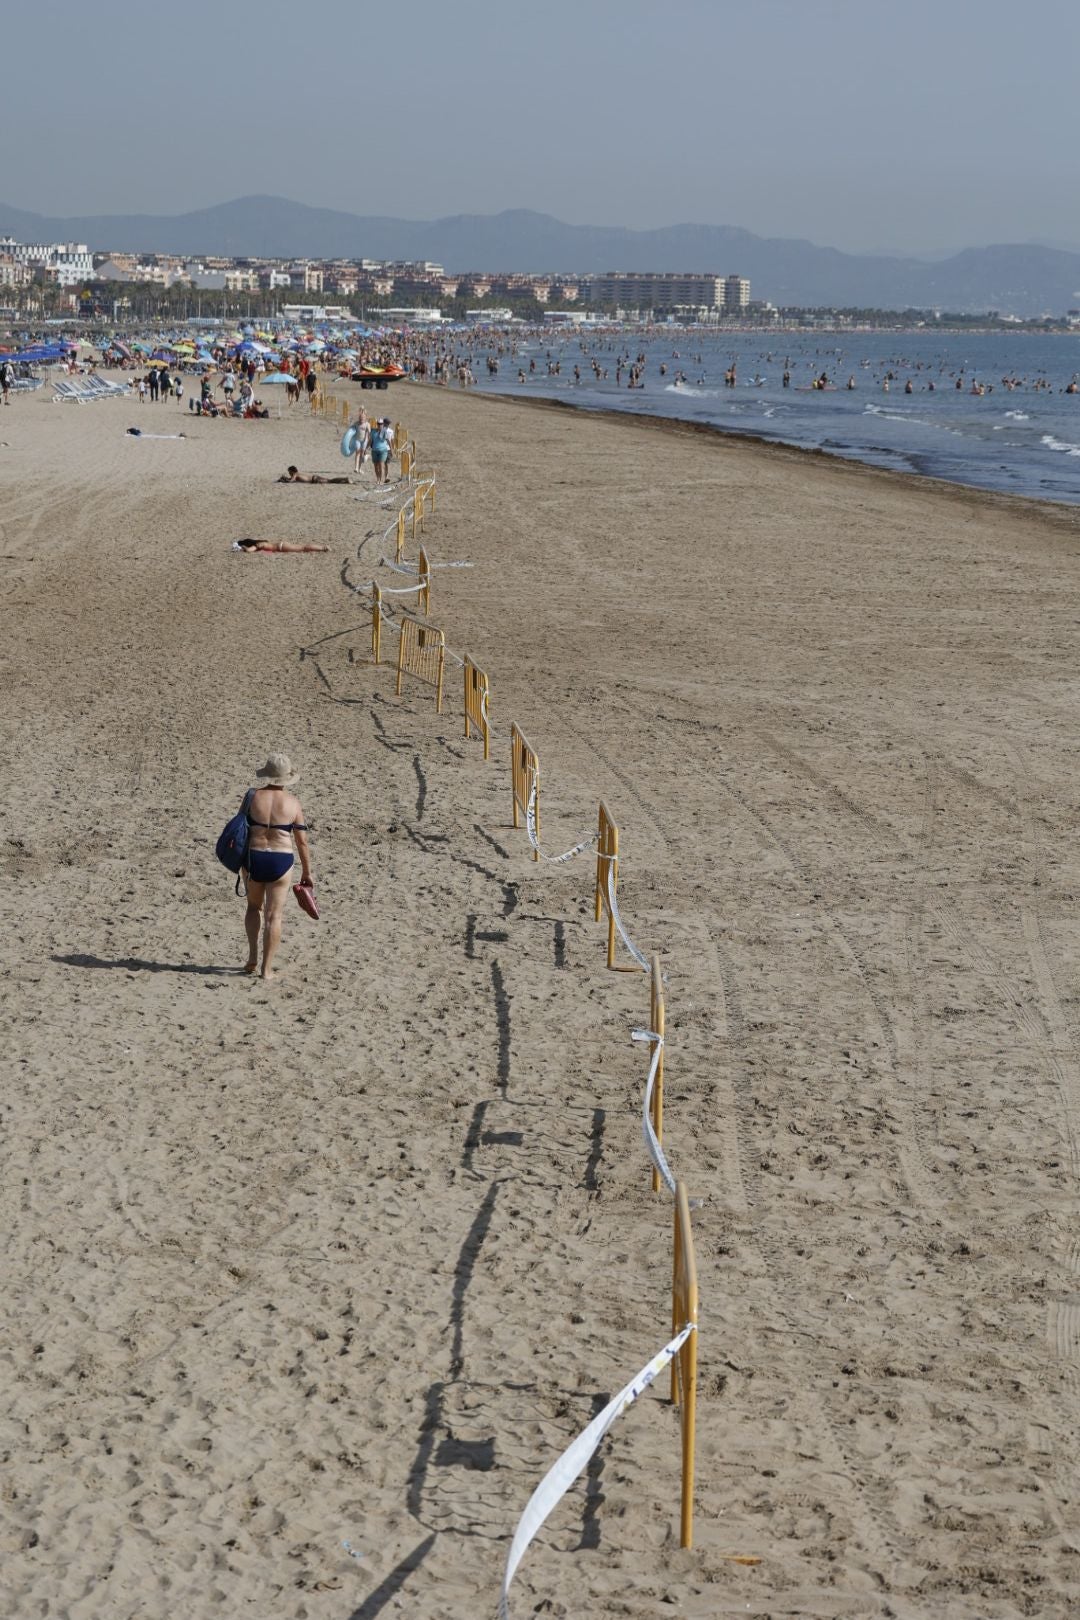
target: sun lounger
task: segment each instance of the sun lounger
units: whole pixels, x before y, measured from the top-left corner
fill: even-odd
[[[96,376],[86,377],[66,377],[53,380],[54,402],[69,402],[84,403],[107,397],[115,397],[126,394],[127,390],[124,386]]]

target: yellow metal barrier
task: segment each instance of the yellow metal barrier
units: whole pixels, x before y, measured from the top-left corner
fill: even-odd
[[[350,403],[346,400],[342,400],[341,405],[341,422],[344,428],[348,426],[351,413]]]
[[[443,631],[423,624],[410,615],[402,618],[398,654],[396,693],[401,695],[403,675],[407,672],[436,688],[436,711],[441,714],[445,657],[445,639]]]
[[[408,481],[411,475],[412,461],[411,455],[407,445],[401,449],[400,456],[400,475],[402,479]]]
[[[418,570],[418,580],[420,587],[418,595],[418,607],[426,617],[430,611],[431,577],[431,565],[425,548],[422,544],[419,549]]]
[[[373,661],[376,665],[380,665],[381,659],[382,593],[377,583],[372,582],[372,612],[371,645]]]
[[[673,1336],[691,1322],[696,1327],[672,1360],[671,1399],[679,1406],[682,1445],[680,1547],[689,1548],[693,1546],[693,1504],[696,1415],[698,1291],[689,1202],[685,1182],[679,1181],[676,1188],[674,1207],[673,1279],[672,1312]]]
[[[535,790],[534,811],[535,837],[538,845],[540,836],[539,770],[538,757],[516,724],[512,722],[511,731],[512,755],[512,780],[513,802],[512,824],[516,828],[520,826],[520,814],[524,812],[527,818],[529,804]],[[534,861],[539,860],[539,851],[534,847],[533,854]]]
[[[418,486],[413,496],[412,505],[412,539],[416,540],[418,536],[424,530],[423,517],[423,497],[421,487]]]
[[[665,1005],[659,956],[654,954],[651,959],[650,1021],[649,1029],[658,1039],[650,1042],[650,1067],[659,1046],[650,1113],[653,1129],[658,1143],[662,1146],[663,1132],[664,1039],[665,1033]],[[661,1185],[660,1173],[654,1164],[651,1175],[652,1192],[658,1192]]]
[[[490,726],[489,703],[490,689],[487,675],[474,664],[470,658],[466,657],[464,667],[464,719],[466,740],[471,737],[471,727],[476,729],[482,737],[485,761],[490,758]]]
[[[608,914],[607,967],[612,968],[615,964],[615,923],[608,890],[609,872],[613,889],[617,888],[618,870],[618,829],[601,801],[599,808],[595,895],[595,920],[599,923],[606,908]]]

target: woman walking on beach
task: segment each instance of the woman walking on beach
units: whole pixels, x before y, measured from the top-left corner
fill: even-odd
[[[368,449],[371,433],[371,427],[365,407],[361,404],[357,419],[354,425],[355,432],[354,445],[354,471],[357,475],[362,473]]]
[[[389,479],[390,440],[381,421],[373,424],[369,442],[373,469],[376,484],[387,483]]]
[[[281,937],[283,912],[295,859],[293,851],[294,842],[301,861],[301,883],[310,889],[312,883],[307,830],[300,801],[290,790],[298,778],[289,757],[281,753],[272,753],[255,775],[262,780],[247,802],[249,836],[244,865],[246,875],[247,905],[244,919],[249,952],[244,972],[273,979],[272,965]],[[259,943],[262,934],[262,961],[259,967]]]

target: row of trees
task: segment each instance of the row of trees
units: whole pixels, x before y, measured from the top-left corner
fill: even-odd
[[[73,293],[78,312],[117,324],[138,323],[169,325],[202,318],[272,320],[280,317],[284,305],[298,302],[343,303],[359,318],[402,303],[399,297],[363,292],[347,297],[333,293],[309,294],[285,288],[236,291],[198,288],[180,280],[168,287],[152,282],[92,282],[78,288],[62,288],[51,282],[32,283],[22,288],[3,288],[2,301],[27,321],[55,319],[71,313]],[[461,320],[468,308],[509,308],[518,318],[539,323],[545,308],[533,295],[474,297],[467,293],[453,300],[432,296],[409,299],[419,307],[438,307],[447,318]]]

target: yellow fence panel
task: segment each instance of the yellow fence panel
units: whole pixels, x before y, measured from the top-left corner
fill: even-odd
[[[409,615],[402,618],[398,654],[396,693],[401,695],[403,675],[407,673],[436,688],[436,711],[441,714],[445,660],[445,639],[443,631],[423,624]]]
[[[696,1326],[672,1361],[671,1401],[679,1406],[682,1447],[680,1546],[689,1549],[693,1544],[693,1504],[696,1422],[698,1288],[689,1203],[685,1182],[678,1181],[674,1204],[673,1280],[672,1311],[673,1336],[690,1322]]]
[[[418,581],[420,588],[418,595],[418,608],[426,617],[430,611],[431,577],[431,565],[425,548],[422,544],[419,549],[418,570]]]
[[[520,827],[520,816],[523,812],[527,818],[529,804],[534,795],[535,842],[539,845],[540,831],[539,766],[537,756],[516,724],[512,722],[511,731],[512,757],[512,789],[513,793],[512,822],[515,828]],[[539,860],[539,849],[533,848],[533,861]]]
[[[485,760],[490,759],[490,716],[489,707],[490,689],[487,675],[466,656],[464,667],[464,719],[466,740],[471,737],[471,728],[475,728],[482,738]]]

